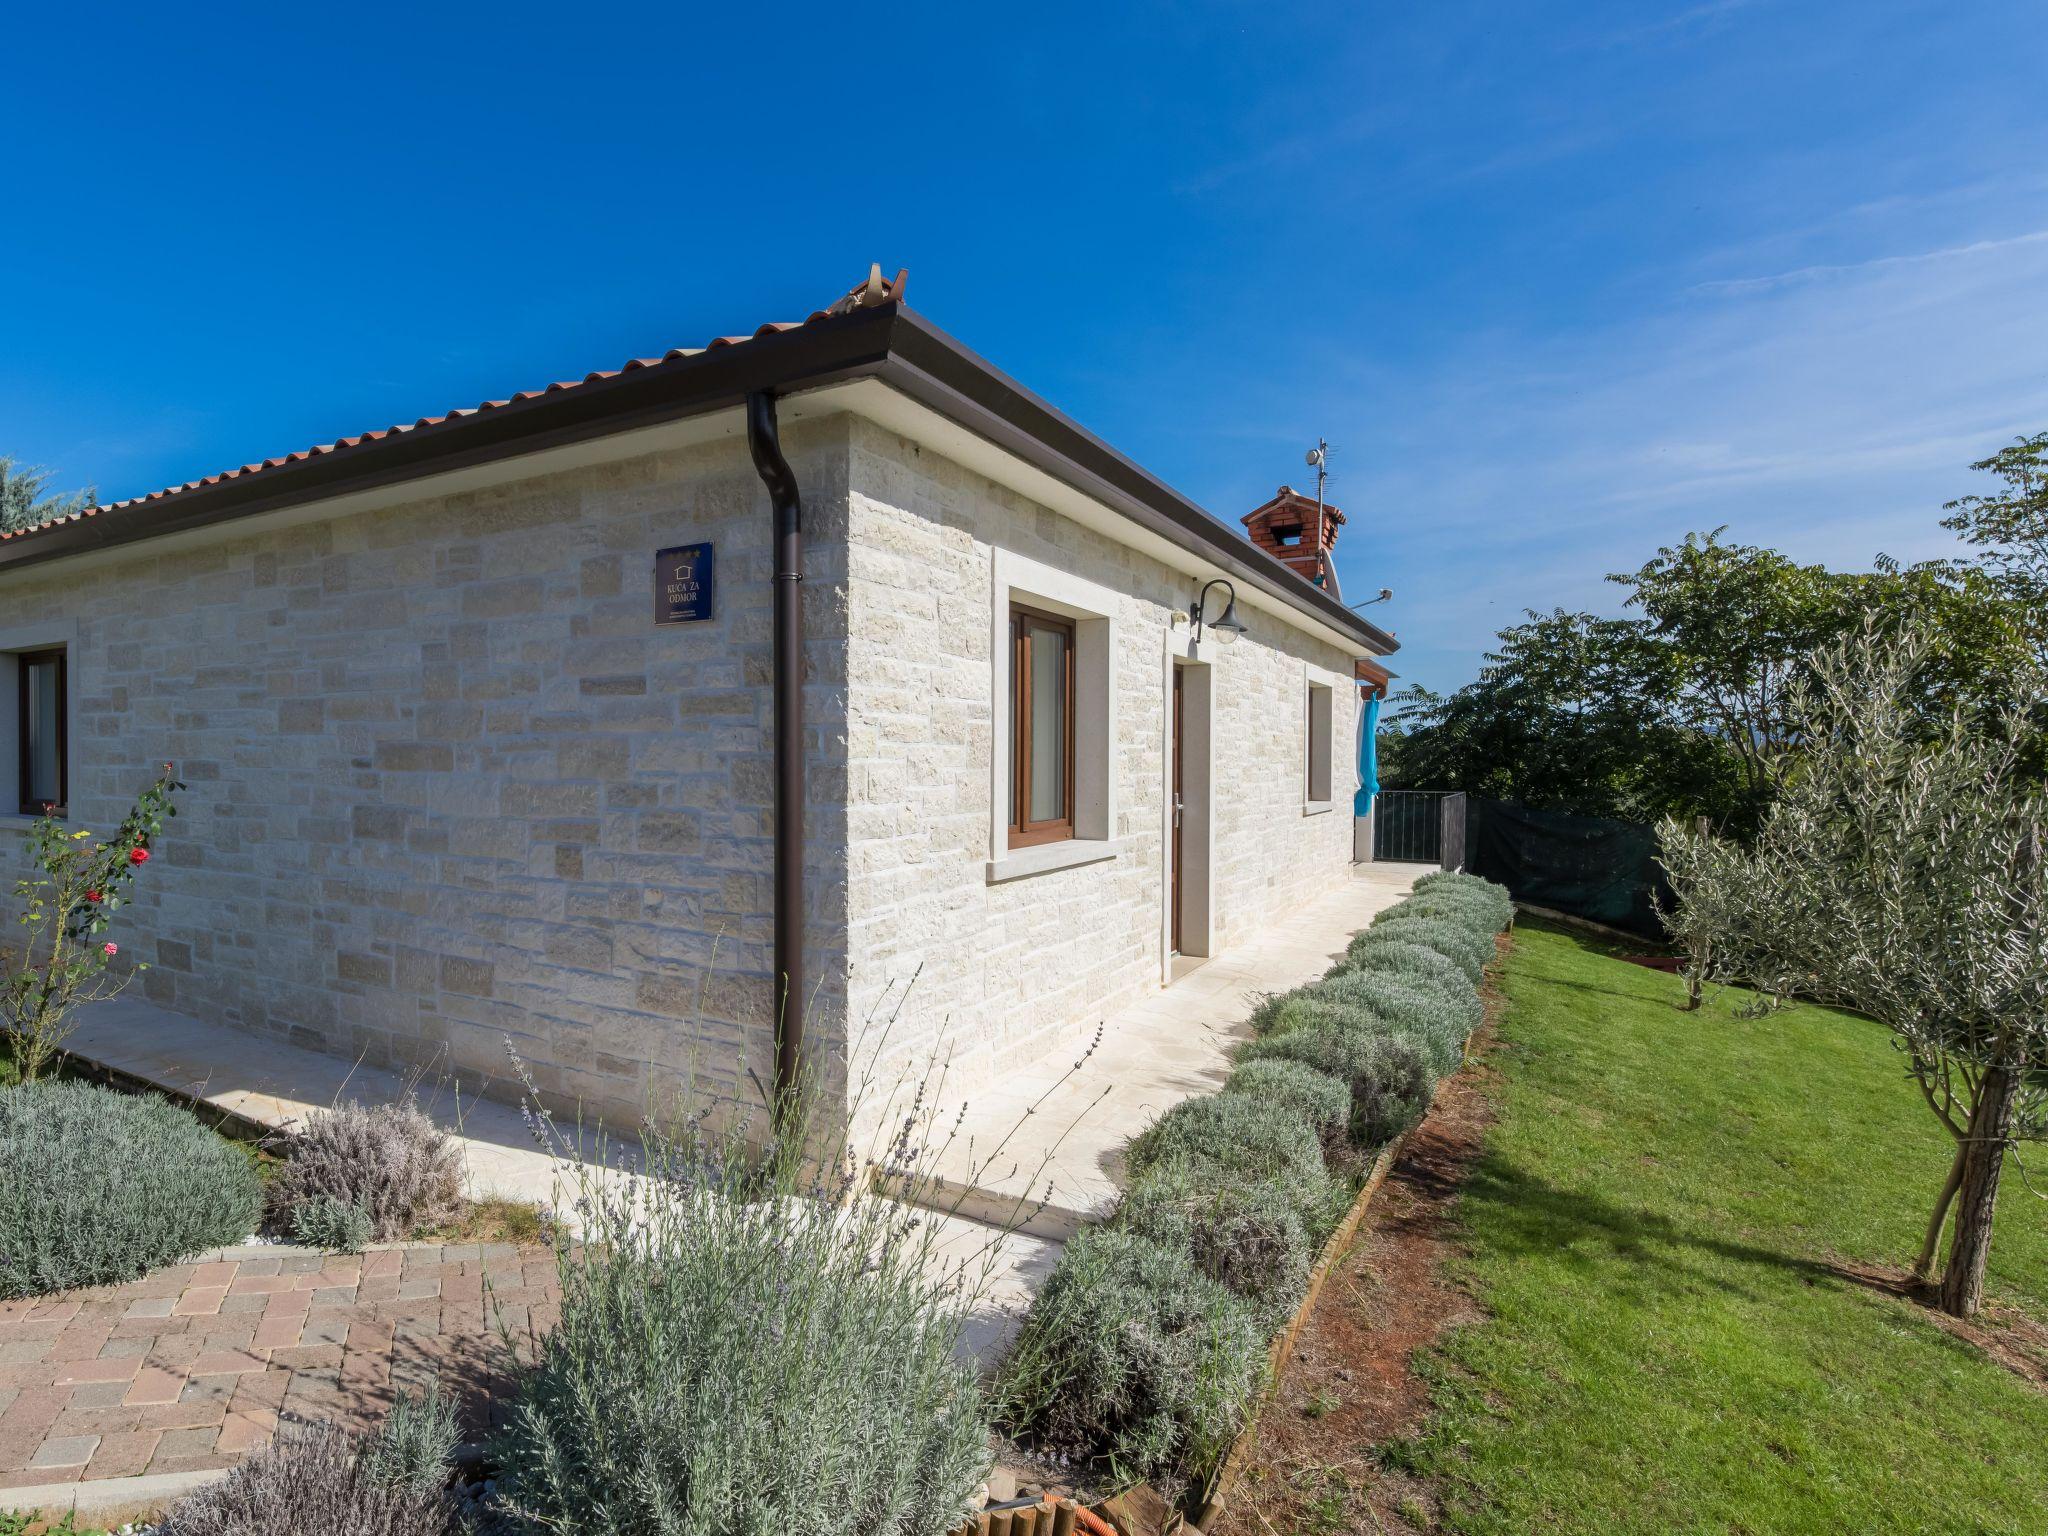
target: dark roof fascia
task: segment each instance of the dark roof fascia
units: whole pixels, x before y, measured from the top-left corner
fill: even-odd
[[[1209,560],[1225,574],[1309,614],[1378,655],[1398,651],[1398,641],[1289,568],[914,312],[904,311],[881,378],[891,386],[1050,474],[1073,485],[1154,533]]]
[[[800,383],[807,388],[875,374],[886,358],[895,316],[890,305],[820,318],[785,332],[765,334],[480,412],[450,418],[343,449],[96,514],[0,543],[0,573],[92,550],[101,550],[318,500],[352,494],[740,405],[749,392]]]
[[[324,499],[353,494],[739,405],[752,390],[810,389],[873,376],[1170,541],[1213,562],[1223,573],[1303,611],[1381,655],[1398,650],[1398,641],[1298,575],[913,311],[886,303],[812,321],[494,408],[449,418],[337,450],[184,489],[0,542],[0,573]]]

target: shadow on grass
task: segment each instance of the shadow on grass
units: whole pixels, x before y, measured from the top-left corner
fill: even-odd
[[[1555,1256],[1561,1253],[1622,1260],[1628,1267],[1624,1282],[1677,1294],[1702,1288],[1758,1300],[1761,1292],[1702,1261],[1715,1258],[1757,1271],[1794,1275],[1813,1283],[1863,1283],[1855,1275],[1829,1263],[1699,1230],[1660,1213],[1616,1202],[1590,1191],[1565,1188],[1491,1154],[1475,1168],[1463,1187],[1463,1221],[1468,1229],[1484,1228],[1487,1249],[1512,1257]]]

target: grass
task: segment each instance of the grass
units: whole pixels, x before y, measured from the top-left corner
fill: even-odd
[[[548,1242],[549,1232],[540,1208],[528,1202],[496,1196],[467,1201],[461,1214],[454,1222],[421,1229],[411,1235],[414,1240],[450,1243],[515,1243],[523,1246]]]
[[[1591,1533],[2039,1532],[2048,1528],[2048,1398],[1937,1326],[1917,1305],[1838,1276],[1830,1260],[1908,1266],[1952,1152],[1877,1025],[1824,1008],[1803,1007],[1755,1021],[1735,1017],[1742,994],[1721,993],[1699,1015],[1679,1012],[1680,981],[1618,960],[1597,939],[1525,922],[1505,977],[1495,1124],[1458,1207],[1467,1279],[1490,1319],[1450,1335],[1424,1365],[1439,1410],[1419,1439],[1388,1448],[1388,1459],[1436,1482],[1445,1527],[1476,1536],[1558,1530]],[[1988,1283],[1992,1302],[2048,1319],[2048,1215],[2008,1170]]]

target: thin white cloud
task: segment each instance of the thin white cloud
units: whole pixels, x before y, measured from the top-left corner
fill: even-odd
[[[1606,33],[1594,40],[1593,47],[1623,47],[1665,39],[1677,34],[1707,30],[1733,13],[1754,6],[1759,0],[1703,0],[1703,2],[1664,18]]]
[[[1588,335],[1488,334],[1448,344],[1439,365],[1420,374],[1329,369],[1336,387],[1289,415],[1329,422],[1350,474],[1341,502],[1351,520],[1337,554],[1347,591],[1395,587],[1397,600],[1373,611],[1406,642],[1395,669],[1436,688],[1468,680],[1496,630],[1530,607],[1617,611],[1621,592],[1603,580],[1608,571],[1632,569],[1691,530],[1729,525],[1731,537],[1839,568],[1866,568],[1880,550],[1910,561],[1960,551],[1939,523],[1941,502],[1974,487],[1967,465],[2022,432],[2048,428],[2048,379],[2036,361],[2048,351],[2048,231],[1840,267],[1828,281],[1779,283],[1767,304],[1681,305]]]
[[[1854,263],[1810,265],[1778,273],[1754,277],[1714,280],[1695,284],[1689,291],[1699,294],[1744,295],[1886,269],[1969,258],[2014,247],[2048,243],[2048,228],[1999,239],[1986,240],[1921,252],[1877,257]]]

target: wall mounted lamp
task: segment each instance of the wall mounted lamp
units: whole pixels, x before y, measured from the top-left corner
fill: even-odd
[[[1214,578],[1204,585],[1190,611],[1193,625],[1190,641],[1191,654],[1198,645],[1205,622],[1219,644],[1229,644],[1244,632],[1244,625],[1234,617],[1235,593],[1233,584],[1224,578]],[[1212,619],[1206,617],[1209,591],[1220,586],[1226,591],[1225,606],[1219,615]]]

